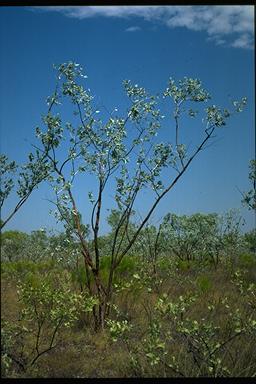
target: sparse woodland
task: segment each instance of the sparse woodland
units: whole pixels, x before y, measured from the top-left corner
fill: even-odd
[[[6,217],[1,217],[1,255],[2,335],[1,339],[2,377],[14,378],[59,377],[81,378],[94,377],[256,377],[256,230],[244,233],[242,219],[236,210],[226,211],[222,215],[197,213],[190,216],[173,214],[168,208],[160,223],[155,223],[153,219],[159,205],[186,176],[186,172],[207,148],[222,127],[229,124],[246,105],[246,98],[233,102],[230,108],[221,108],[211,103],[211,96],[203,87],[199,79],[184,78],[177,82],[171,77],[162,95],[152,96],[143,88],[127,80],[123,83],[128,99],[127,109],[122,114],[116,107],[104,121],[100,118],[90,91],[83,86],[87,79],[80,65],[69,61],[56,67],[57,76],[53,94],[47,98],[47,111],[42,120],[42,127],[36,127],[36,140],[28,157],[28,162],[20,166],[1,154],[1,208],[12,192],[17,194],[17,203]],[[53,216],[64,226],[61,233],[36,230],[29,234],[14,230],[6,230],[5,226],[22,207],[36,188],[40,188],[41,183],[48,183],[52,194]],[[158,139],[164,117],[159,108],[160,101],[167,102],[170,109],[169,117],[173,135],[173,142],[164,142]],[[188,124],[198,118],[198,141],[192,146],[180,141],[183,124]],[[243,193],[242,202],[251,210],[255,210],[255,160],[250,162],[249,177],[252,189]],[[144,192],[151,196],[151,204],[142,218],[136,210]],[[73,113],[68,122],[61,116],[67,102]],[[85,213],[81,203],[85,198],[92,208]],[[111,189],[115,207],[109,210],[109,189]],[[108,222],[109,232],[101,235],[104,219]],[[92,189],[87,181],[89,176],[95,179]]]

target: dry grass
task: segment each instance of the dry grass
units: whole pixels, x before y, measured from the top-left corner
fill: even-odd
[[[14,364],[7,377],[30,378],[100,378],[107,377],[111,378],[124,377],[178,377],[172,370],[162,366],[150,366],[145,356],[139,355],[140,362],[137,368],[131,365],[131,357],[125,343],[121,340],[113,343],[107,330],[96,334],[92,331],[89,320],[79,320],[72,329],[67,329],[63,331],[56,347],[48,353],[39,358],[37,364],[23,372],[19,371]],[[229,309],[220,304],[224,297],[228,297],[228,301],[231,308],[239,308],[245,316],[245,304],[242,297],[232,282],[230,269],[220,265],[218,269],[208,269],[198,271],[194,269],[182,270],[170,274],[156,290],[148,291],[147,287],[130,287],[115,296],[114,301],[119,309],[119,319],[126,319],[133,324],[133,330],[129,337],[129,344],[133,350],[140,346],[144,336],[148,331],[149,323],[154,320],[153,308],[157,300],[162,293],[167,293],[170,300],[176,301],[180,295],[185,295],[196,290],[199,298],[189,312],[191,318],[199,320],[205,316],[207,305],[214,304],[218,309],[215,321],[220,327],[224,336],[228,331],[227,315]],[[228,364],[233,365],[232,375],[237,376],[252,376],[256,366],[255,355],[255,337],[238,337],[230,345],[230,350],[226,351],[225,358]],[[16,283],[11,278],[3,277],[1,282],[2,314],[2,319],[11,323],[16,323],[19,317],[20,305],[17,294]],[[194,370],[192,355],[188,353],[185,346],[177,340],[167,346],[169,355],[175,354],[177,361],[181,364],[186,375],[193,375]],[[250,270],[246,276],[248,283],[253,281],[255,274],[255,270]],[[28,339],[27,349],[32,346],[33,340]],[[164,327],[168,328],[168,323],[164,323]],[[116,313],[112,312],[113,319]]]

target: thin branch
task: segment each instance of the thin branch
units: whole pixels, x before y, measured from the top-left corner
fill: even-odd
[[[178,148],[179,146],[179,142],[178,138],[179,132],[179,121],[180,107],[182,103],[182,101],[178,103],[176,103],[175,113],[174,114],[175,123],[176,137],[175,135],[176,146],[179,157],[181,164],[183,170],[184,168],[184,162],[182,157]]]

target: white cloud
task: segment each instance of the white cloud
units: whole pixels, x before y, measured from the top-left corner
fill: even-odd
[[[247,48],[251,46],[252,44],[252,42],[250,36],[247,34],[243,34],[243,35],[236,39],[232,44],[233,47],[238,48]]]
[[[207,39],[207,41],[212,41],[217,45],[224,45],[226,42],[226,40],[222,38],[218,35],[214,35],[216,36],[209,36]]]
[[[43,7],[36,7],[46,11],[56,11],[61,12],[67,16],[71,17],[75,17],[81,19],[98,16],[111,17],[128,18],[132,16],[136,16],[141,17],[148,19],[155,18],[158,12],[162,13],[160,9],[164,7],[154,6],[41,6]]]
[[[232,47],[239,48],[253,48],[254,22],[254,7],[249,5],[230,5],[190,6],[123,6],[52,6],[36,7],[42,10],[60,12],[69,17],[83,19],[93,17],[102,17],[123,18],[140,17],[148,21],[159,22],[170,28],[176,28],[181,27],[196,31],[205,31],[210,39],[217,44],[223,44],[228,42]],[[133,27],[130,27],[131,31],[133,31]]]
[[[141,30],[141,28],[137,26],[130,26],[132,27],[128,27],[128,28],[124,30],[127,32],[135,32]]]

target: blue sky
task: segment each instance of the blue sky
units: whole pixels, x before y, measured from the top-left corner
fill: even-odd
[[[187,76],[201,79],[204,87],[212,94],[212,103],[222,106],[230,106],[230,99],[248,98],[248,104],[244,112],[230,119],[229,124],[219,131],[215,143],[199,155],[185,175],[160,205],[152,218],[157,222],[167,211],[179,214],[191,214],[197,212],[214,212],[221,213],[233,208],[238,208],[246,221],[245,230],[254,227],[254,214],[242,207],[240,191],[246,191],[250,186],[248,179],[248,161],[255,157],[254,63],[253,6],[122,6],[46,7],[0,7],[0,43],[1,49],[0,72],[0,96],[1,152],[20,163],[25,162],[27,154],[31,149],[30,143],[37,142],[34,135],[35,127],[41,124],[41,115],[46,112],[46,98],[54,88],[55,75],[52,65],[73,60],[82,65],[88,77],[87,84],[93,94],[99,110],[125,107],[126,100],[122,85],[123,79],[129,79],[145,88],[153,94],[164,91],[170,76],[177,79]],[[47,184],[42,184],[5,228],[29,231],[43,227],[50,229],[56,227],[55,220],[49,213],[51,192]],[[165,142],[171,140],[174,126],[172,121],[166,119],[171,112],[165,105],[166,118],[163,122],[161,137]],[[80,183],[76,192],[83,218],[90,206],[85,197],[84,183]],[[185,144],[197,139],[196,126],[184,126],[182,133]],[[141,214],[145,213],[152,200],[150,193],[144,193],[137,207]],[[104,216],[113,206],[111,184],[104,201]],[[16,203],[16,196],[12,194],[2,211],[3,219]],[[104,224],[101,231],[106,232],[108,227]],[[84,182],[88,181],[93,184],[93,179],[88,178]]]

